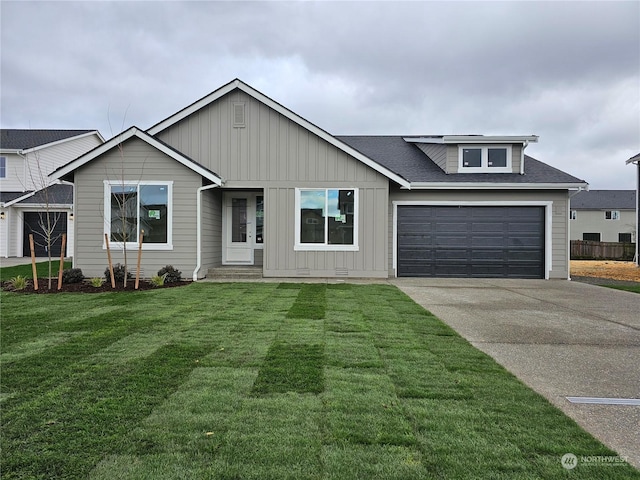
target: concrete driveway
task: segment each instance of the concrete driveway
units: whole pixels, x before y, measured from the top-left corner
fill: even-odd
[[[464,279],[396,279],[391,281],[418,303],[449,325],[479,349],[491,356],[525,383],[545,397],[598,439],[627,459],[629,463],[640,469],[640,406],[570,403],[566,397],[586,397],[640,399],[640,295],[571,281],[551,280]]]

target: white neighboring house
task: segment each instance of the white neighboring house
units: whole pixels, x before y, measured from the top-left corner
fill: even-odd
[[[582,191],[571,198],[570,203],[570,240],[584,240],[606,242],[620,242],[631,243],[636,242],[636,192],[632,190],[592,190],[588,191]]]
[[[73,251],[73,186],[50,180],[48,175],[58,167],[104,143],[104,139],[97,130],[53,130],[23,129],[0,129],[0,258],[29,256],[28,234],[34,231],[36,239],[35,249],[37,256],[46,256],[47,252],[39,222],[46,221],[47,206],[50,213],[50,219],[55,228],[52,238],[60,237],[61,232],[67,234],[67,252]],[[59,256],[61,239],[52,246],[52,255]]]
[[[636,240],[640,235],[640,152],[634,156],[630,158],[626,162],[626,164],[636,164]],[[639,257],[640,250],[639,246],[640,242],[636,241],[636,245],[635,260],[636,264],[640,266],[640,255]]]

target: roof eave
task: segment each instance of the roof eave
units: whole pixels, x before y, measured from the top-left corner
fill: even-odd
[[[78,140],[78,139],[93,135],[97,135],[100,139],[103,144],[105,140],[97,130],[93,130],[88,132],[52,142],[35,146],[30,148],[23,149],[19,149],[18,152],[24,154],[28,154],[42,149],[47,148],[74,140]]]
[[[588,188],[588,183],[584,182],[578,183],[515,183],[479,182],[411,182],[410,190],[433,189],[463,189],[468,190],[470,189],[483,190],[489,189],[494,190],[533,190],[537,189],[548,190],[580,190]]]
[[[495,144],[534,143],[538,142],[539,136],[535,135],[523,136],[495,136],[473,135],[445,135],[438,137],[403,137],[403,140],[409,143],[442,144]]]
[[[9,207],[26,199],[31,197],[37,193],[36,189],[33,191],[27,192],[26,194],[3,204],[3,207]]]
[[[626,161],[626,164],[635,163],[639,165],[640,165],[640,153],[630,158]]]

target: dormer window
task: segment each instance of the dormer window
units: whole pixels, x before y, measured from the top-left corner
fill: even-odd
[[[464,173],[512,173],[512,152],[511,145],[461,145],[459,148],[459,172]]]

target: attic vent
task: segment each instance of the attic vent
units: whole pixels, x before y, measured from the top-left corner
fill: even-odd
[[[233,103],[233,126],[237,128],[245,127],[245,103]]]

